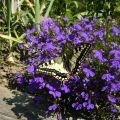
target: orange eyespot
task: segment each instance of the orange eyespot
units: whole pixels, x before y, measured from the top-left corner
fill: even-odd
[[[66,75],[68,80],[69,78],[70,80],[70,74],[68,73]]]

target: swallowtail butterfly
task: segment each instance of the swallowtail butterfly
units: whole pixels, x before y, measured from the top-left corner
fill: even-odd
[[[44,63],[41,65],[40,66],[38,70],[41,73],[47,75],[49,75],[59,80],[60,81],[67,81],[70,77],[70,75],[74,75],[79,74],[81,62],[83,61],[91,46],[90,44],[84,44],[82,45],[81,45],[77,47],[74,48],[72,52],[74,54],[72,55],[71,55],[70,59],[68,59],[66,54],[63,55],[63,57],[57,57],[52,60],[48,61],[49,62]]]

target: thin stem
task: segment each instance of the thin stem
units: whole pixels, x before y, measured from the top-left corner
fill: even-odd
[[[35,0],[35,22],[38,23],[40,20],[40,4],[39,0]],[[37,23],[36,25],[37,29],[39,30],[40,29],[38,24]]]
[[[11,8],[12,2],[13,1],[9,0],[7,2],[7,20],[8,32],[8,36],[11,36],[10,26],[11,14]],[[10,47],[10,51],[12,47],[12,41],[11,40],[9,41]]]

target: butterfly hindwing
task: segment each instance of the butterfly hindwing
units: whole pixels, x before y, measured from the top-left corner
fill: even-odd
[[[60,57],[56,57],[55,59],[54,57],[54,60],[49,61],[41,65],[39,69],[38,70],[40,73],[48,75],[53,77],[59,80],[60,81],[65,81],[69,78],[67,77],[68,71],[63,67],[63,63]]]

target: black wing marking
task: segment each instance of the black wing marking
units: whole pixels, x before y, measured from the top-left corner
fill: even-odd
[[[76,54],[80,54],[79,55],[76,61],[75,66],[72,70],[72,74],[78,74],[80,66],[80,65],[85,58],[88,52],[91,47],[91,44],[85,44],[85,47],[83,47],[82,51],[80,47],[76,50],[79,51],[77,50],[81,51]]]
[[[63,64],[64,63],[60,60],[62,60],[61,57],[57,57],[55,58],[53,59],[55,60],[51,60],[47,62],[42,64],[37,70],[39,72],[46,75],[51,76],[59,80],[60,81],[66,81],[70,78],[68,78],[68,73],[66,69],[64,69]]]
[[[68,74],[66,73],[62,73],[54,69],[48,68],[39,68],[38,72],[42,73],[43,74],[51,76],[55,78],[60,81],[68,81],[69,77],[68,79]]]

